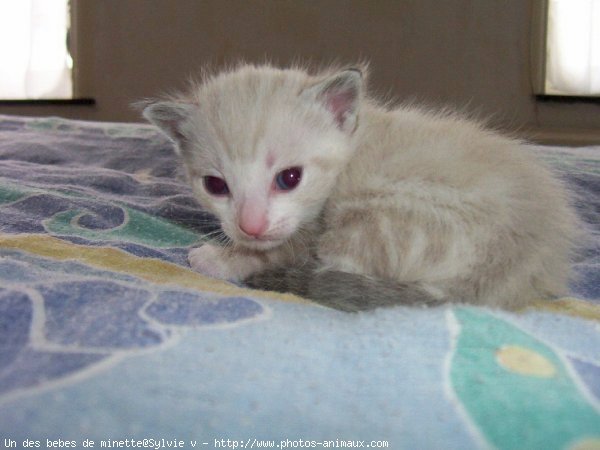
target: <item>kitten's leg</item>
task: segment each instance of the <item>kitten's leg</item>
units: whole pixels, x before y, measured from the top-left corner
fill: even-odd
[[[193,270],[218,279],[226,279],[234,281],[239,281],[254,273],[263,269],[268,262],[266,257],[256,252],[250,253],[235,252],[225,247],[208,243],[201,246],[190,250],[188,258],[190,265]]]
[[[284,245],[264,252],[240,248],[225,247],[208,243],[190,250],[188,257],[191,268],[196,271],[215,278],[240,281],[253,274],[278,265],[291,264],[293,259],[298,257],[298,249],[294,250],[289,246]]]
[[[433,220],[429,217],[419,220],[411,214],[392,207],[382,210],[377,203],[371,205],[367,200],[360,204],[364,210],[357,212],[357,207],[338,208],[337,216],[330,217],[330,223],[326,232],[320,236],[316,249],[317,257],[308,265],[270,270],[250,276],[246,281],[250,286],[262,289],[294,293],[326,306],[346,311],[356,311],[396,305],[430,306],[440,304],[448,300],[448,294],[439,283],[434,283],[430,280],[443,271],[447,273],[458,265],[447,262],[445,256],[452,241],[462,252],[463,265],[469,245],[455,238],[443,222]],[[436,237],[431,240],[428,235]]]

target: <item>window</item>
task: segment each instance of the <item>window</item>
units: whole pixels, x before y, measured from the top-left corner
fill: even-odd
[[[600,95],[600,0],[549,0],[547,22],[546,89],[547,94],[580,95]]]
[[[534,6],[532,21],[532,79],[534,90],[537,95],[592,97],[600,96],[600,0],[536,0]]]
[[[0,100],[25,99],[65,99],[72,98],[72,61],[69,54],[67,41],[69,26],[69,0],[0,0]]]

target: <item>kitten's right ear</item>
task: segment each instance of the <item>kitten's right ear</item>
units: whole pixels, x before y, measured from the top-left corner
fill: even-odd
[[[195,105],[187,103],[181,103],[166,101],[147,104],[142,113],[147,120],[156,126],[173,141],[180,147],[190,138],[185,131],[184,125],[196,109]]]

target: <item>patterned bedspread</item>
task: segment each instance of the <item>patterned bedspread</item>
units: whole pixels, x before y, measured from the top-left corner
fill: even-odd
[[[180,176],[171,145],[149,126],[0,116],[0,448],[39,446],[132,448],[327,448],[352,447],[404,449],[600,449],[600,148],[532,148],[551,164],[574,192],[575,201],[589,236],[575,264],[577,275],[568,298],[543,303],[518,313],[455,305],[427,309],[397,308],[352,314],[327,309],[291,296],[263,293],[204,277],[189,270],[185,254],[216,226],[194,199]]]

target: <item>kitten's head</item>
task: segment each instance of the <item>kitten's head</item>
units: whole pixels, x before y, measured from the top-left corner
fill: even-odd
[[[265,250],[282,244],[300,228],[317,217],[335,184],[337,176],[347,163],[353,151],[350,139],[356,127],[362,88],[362,76],[359,70],[351,69],[320,77],[312,77],[299,70],[282,70],[266,67],[245,66],[240,69],[215,76],[195,87],[191,96],[181,100],[152,103],[144,111],[143,115],[175,142],[177,150],[183,159],[194,191],[202,204],[220,219],[223,230],[236,244],[256,249]]]

